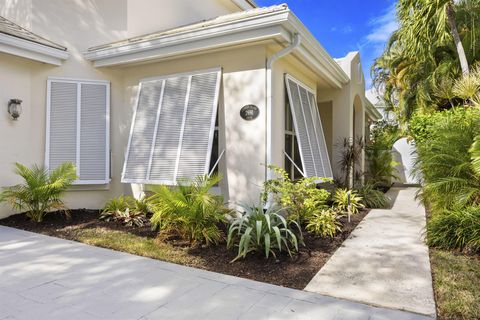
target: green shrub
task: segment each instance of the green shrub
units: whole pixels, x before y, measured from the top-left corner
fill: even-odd
[[[75,166],[71,163],[64,163],[50,173],[47,169],[35,165],[29,168],[19,163],[15,163],[15,172],[24,179],[25,183],[5,188],[0,195],[0,202],[8,202],[16,210],[27,210],[26,216],[36,222],[42,222],[44,215],[49,211],[54,210],[65,210],[66,208],[61,198],[63,194],[72,184],[77,179]]]
[[[222,197],[209,193],[211,188],[221,181],[220,176],[201,176],[189,182],[185,181],[180,183],[177,187],[159,186],[154,186],[151,191],[155,194],[150,198],[153,214],[150,220],[154,229],[159,230],[160,236],[167,237],[171,235],[177,235],[189,241],[191,245],[218,243],[223,236],[217,224],[225,221],[225,216],[228,211],[224,206]]]
[[[336,211],[330,208],[331,209],[325,209],[314,213],[308,218],[306,228],[307,231],[319,236],[324,237],[334,237],[337,231],[341,231],[342,224],[340,223],[339,218],[340,217]]]
[[[387,208],[389,204],[389,198],[385,194],[385,193],[379,190],[375,189],[374,185],[367,183],[355,190],[362,199],[362,203],[368,208]]]
[[[149,212],[147,200],[144,198],[138,200],[131,196],[120,196],[122,197],[115,198],[108,201],[103,209],[99,219],[106,221],[118,221],[122,222],[125,226],[132,226],[143,227],[148,220],[147,217],[148,212]]]
[[[344,213],[357,214],[360,209],[364,208],[364,205],[362,204],[363,198],[358,195],[356,191],[352,190],[342,189],[341,188],[336,190],[333,197],[333,201],[334,205],[340,212]]]
[[[300,227],[296,221],[288,221],[280,214],[278,210],[271,207],[265,211],[261,205],[256,207],[245,207],[246,212],[240,217],[233,220],[228,230],[227,247],[231,248],[235,243],[238,247],[238,254],[234,261],[240,258],[245,258],[248,253],[253,252],[264,252],[267,259],[271,253],[276,258],[276,252],[287,251],[290,256],[293,252],[297,252],[299,247],[299,242],[302,242]],[[296,231],[300,237],[297,239]]]
[[[326,190],[317,188],[317,181],[330,182],[330,179],[320,178],[303,178],[295,182],[290,179],[287,172],[283,169],[275,166],[269,166],[269,169],[274,171],[278,175],[277,179],[267,181],[264,185],[263,201],[267,201],[269,194],[271,194],[275,203],[287,210],[288,214],[287,219],[294,220],[303,223],[306,217],[319,210],[327,208],[326,203],[331,194]]]
[[[458,249],[469,252],[480,252],[480,206],[473,206],[469,207],[452,209],[441,213],[433,214],[427,223],[427,239],[428,245],[444,249]]]
[[[415,164],[415,171],[421,174],[423,181],[423,187],[419,195],[424,202],[428,202],[434,211],[442,211],[446,209],[451,209],[455,206],[464,206],[480,204],[480,175],[475,172],[469,151],[476,136],[480,134],[480,110],[473,108],[458,108],[447,111],[439,112],[429,117],[422,115],[415,116],[412,120],[416,129],[418,123],[429,123],[423,131],[410,129],[413,133],[416,143],[418,158]],[[417,141],[416,135],[420,136]]]

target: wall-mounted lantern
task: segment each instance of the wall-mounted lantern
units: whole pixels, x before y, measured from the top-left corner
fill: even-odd
[[[8,112],[11,116],[13,120],[17,120],[22,112],[22,104],[21,106],[22,100],[18,99],[11,99],[8,103]]]

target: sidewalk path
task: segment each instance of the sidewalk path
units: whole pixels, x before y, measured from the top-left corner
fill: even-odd
[[[424,243],[422,235],[425,227],[425,209],[415,199],[416,188],[392,188],[388,194],[392,199],[393,207],[388,210],[372,210],[351,235],[312,280],[305,289],[309,291],[377,306],[409,311],[434,317],[436,312],[433,291],[428,248]]]
[[[381,308],[298,290],[290,289],[177,265],[55,238],[4,227],[0,227],[0,319],[73,320],[107,319],[118,320],[143,319],[206,319],[210,320],[221,319],[272,319],[284,320],[291,319],[306,320],[310,319],[333,320],[424,320],[429,318],[413,313]]]

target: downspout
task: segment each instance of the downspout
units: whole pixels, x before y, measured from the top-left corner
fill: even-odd
[[[279,59],[287,55],[291,54],[294,50],[300,46],[301,42],[301,38],[299,34],[295,33],[293,36],[293,40],[289,46],[285,48],[269,57],[266,62],[266,158],[265,177],[265,181],[271,180],[273,177],[272,170],[268,170],[268,166],[272,164],[273,152],[272,138],[273,118],[272,116],[273,112],[273,98],[272,93],[273,81],[273,77],[272,68],[274,63]],[[269,204],[271,200],[269,196]]]

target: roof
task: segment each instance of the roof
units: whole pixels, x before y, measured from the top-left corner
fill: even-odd
[[[225,15],[209,20],[203,20],[199,22],[161,31],[135,37],[89,48],[88,52],[105,49],[113,49],[127,45],[150,41],[154,39],[157,40],[169,36],[186,33],[206,28],[218,26],[232,22],[255,17],[261,15],[283,11],[289,8],[286,4],[282,4],[274,6],[262,8],[257,8]]]
[[[56,49],[64,51],[68,49],[64,47],[44,38],[24,28],[5,18],[0,15],[0,33],[1,33],[21,39],[25,40]]]

